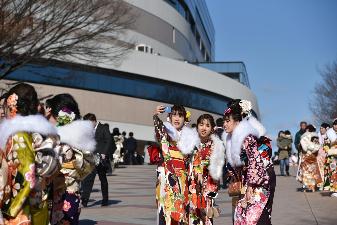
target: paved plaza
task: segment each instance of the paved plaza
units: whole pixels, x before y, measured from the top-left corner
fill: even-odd
[[[156,224],[156,212],[154,191],[156,171],[155,173],[156,166],[143,165],[145,166],[128,166],[116,169],[113,176],[108,176],[110,205],[107,207],[100,207],[101,201],[100,183],[97,176],[95,183],[93,192],[87,208],[82,209],[80,220],[80,224],[87,225],[149,225]],[[337,224],[337,198],[328,197],[326,193],[307,193],[299,192],[300,185],[293,176],[289,177],[282,177],[278,176],[272,218],[273,225],[333,225]],[[220,207],[222,211],[220,217],[215,220],[215,224],[223,225],[231,225],[231,200],[225,190],[221,190],[217,199],[217,203]],[[275,171],[278,175],[278,166]],[[294,167],[291,174],[295,173]]]

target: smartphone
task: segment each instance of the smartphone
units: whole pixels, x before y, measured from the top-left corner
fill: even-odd
[[[164,109],[164,112],[167,113],[171,113],[171,111],[172,111],[170,106],[166,106]]]

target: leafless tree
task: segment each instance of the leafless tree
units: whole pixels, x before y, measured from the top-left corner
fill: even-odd
[[[0,0],[0,79],[1,79],[25,64],[41,58],[71,61],[85,61],[86,63],[95,64],[104,60],[111,62],[117,62],[132,46],[129,42],[121,40],[121,36],[134,22],[135,16],[128,4],[121,0]]]
[[[322,78],[321,82],[317,83],[314,90],[313,100],[310,104],[310,108],[312,112],[316,118],[317,122],[330,122],[337,117],[337,61],[336,61],[330,65],[326,66],[326,68],[320,72]]]

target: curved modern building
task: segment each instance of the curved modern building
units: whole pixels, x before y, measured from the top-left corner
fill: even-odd
[[[208,10],[204,0],[125,0],[132,8],[137,17],[134,26],[123,35],[122,40],[134,43],[134,50],[129,53],[118,66],[104,62],[92,67],[81,62],[73,63],[65,61],[51,61],[41,60],[25,67],[11,74],[0,86],[7,88],[14,82],[23,81],[33,83],[41,97],[67,92],[71,94],[78,100],[82,114],[92,112],[96,114],[99,120],[110,124],[110,128],[119,127],[121,131],[133,131],[137,140],[154,141],[152,115],[155,107],[160,104],[168,105],[181,104],[185,106],[191,111],[193,121],[202,113],[212,113],[216,118],[222,115],[228,101],[237,98],[247,99],[253,102],[255,115],[260,116],[255,95],[250,89],[247,72],[245,66],[242,62],[214,62],[215,56],[215,30]]]

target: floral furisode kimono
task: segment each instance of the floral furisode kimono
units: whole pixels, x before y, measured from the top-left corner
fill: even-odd
[[[8,178],[0,196],[1,208],[5,224],[39,224],[43,225],[49,224],[48,200],[50,196],[49,187],[50,179],[59,169],[54,150],[57,143],[57,133],[55,127],[50,124],[45,118],[39,115],[23,116],[17,115],[11,119],[7,119],[2,122],[0,126],[0,146],[7,166]]]
[[[242,192],[243,194],[237,204],[235,209],[234,220],[234,225],[253,225],[257,224],[266,225],[271,224],[271,217],[273,200],[276,183],[276,177],[270,155],[259,146],[259,138],[265,134],[265,128],[253,117],[243,119],[235,129],[232,134],[228,134],[226,140],[226,151],[227,161],[235,171],[240,171],[243,188]],[[246,191],[249,186],[254,190],[251,198],[247,203]]]
[[[336,167],[337,163],[337,155],[327,155],[325,164],[324,169],[324,190],[330,191],[333,192],[337,192],[337,171]],[[327,154],[331,148],[337,148],[337,134],[332,127],[327,132],[327,136],[330,142],[326,147],[326,148]]]
[[[210,139],[205,143],[199,143],[190,157],[188,182],[189,186],[189,225],[213,225],[213,213],[214,201],[217,195],[219,184],[219,180],[222,175],[223,168],[225,157],[225,149],[224,144],[216,135],[211,135]]]
[[[300,143],[302,147],[302,152],[300,160],[299,167],[297,175],[297,180],[301,182],[304,186],[305,187],[315,191],[316,186],[321,184],[322,183],[322,179],[321,175],[317,161],[317,156],[318,152],[321,147],[319,143],[316,143],[311,140],[315,136],[318,140],[318,135],[314,132],[307,132],[302,135]]]
[[[188,218],[187,214],[188,198],[187,169],[186,160],[187,158],[177,146],[179,142],[182,132],[187,133],[192,132],[192,129],[187,127],[183,127],[182,131],[178,132],[171,124],[167,122],[163,123],[156,114],[153,118],[157,138],[160,143],[161,150],[160,150],[163,160],[163,162],[158,166],[157,171],[156,198],[158,210],[157,220],[157,224],[164,225],[183,224],[187,224]],[[193,149],[196,143],[190,142],[183,146],[187,149]]]
[[[318,152],[317,159],[318,166],[320,171],[320,174],[322,179],[322,183],[320,184],[319,185],[320,190],[323,190],[325,181],[325,167],[327,159],[327,153],[329,149],[330,145],[330,141],[326,134],[324,135],[322,135],[319,133],[320,148]]]
[[[88,121],[79,121],[79,120],[57,128],[60,139],[60,144],[56,147],[56,151],[58,152],[61,169],[57,177],[54,178],[53,191],[53,206],[51,223],[52,225],[59,224],[67,224],[74,225],[79,223],[80,207],[80,182],[91,172],[94,167],[93,152],[95,149],[94,128],[92,122]]]

